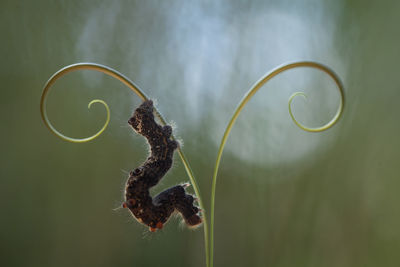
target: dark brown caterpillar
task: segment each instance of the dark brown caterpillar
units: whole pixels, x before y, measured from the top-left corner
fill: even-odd
[[[174,151],[179,145],[177,141],[171,139],[172,128],[167,125],[162,127],[154,121],[153,104],[152,100],[147,100],[138,107],[128,122],[138,134],[140,134],[146,138],[151,149],[151,154],[143,164],[131,172],[126,184],[125,195],[126,199],[122,206],[129,209],[138,221],[148,226],[151,232],[161,229],[175,210],[181,213],[186,224],[190,226],[195,226],[200,224],[202,220],[198,214],[199,208],[193,205],[194,197],[186,193],[185,189],[189,184],[178,185],[170,188],[160,193],[152,199],[149,189],[158,183],[171,167],[173,159],[173,155]]]

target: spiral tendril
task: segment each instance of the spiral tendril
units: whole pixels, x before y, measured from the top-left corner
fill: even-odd
[[[45,85],[41,98],[40,106],[41,116],[44,123],[49,130],[58,137],[66,141],[76,143],[82,143],[87,142],[93,140],[102,134],[107,127],[109,123],[110,117],[110,111],[108,105],[102,100],[94,100],[89,103],[88,108],[90,108],[92,104],[97,103],[103,104],[106,109],[107,113],[107,117],[106,121],[103,126],[98,132],[93,135],[89,137],[83,138],[74,138],[66,136],[58,131],[51,123],[48,118],[46,110],[46,103],[48,94],[51,87],[57,80],[68,73],[78,70],[86,69],[99,71],[104,73],[117,79],[126,85],[132,90],[143,100],[147,100],[147,97],[145,95],[136,85],[123,75],[115,70],[105,66],[99,64],[89,63],[79,63],[70,65],[63,68],[58,71],[49,79]]]
[[[305,93],[294,93],[289,99],[288,103],[289,109],[289,113],[295,124],[302,129],[309,132],[322,132],[332,127],[338,120],[343,112],[344,104],[344,87],[339,77],[335,73],[335,72],[328,67],[319,63],[308,61],[301,61],[282,65],[268,73],[255,83],[244,96],[235,110],[226,128],[220,144],[215,165],[213,174],[211,195],[210,218],[210,242],[209,249],[210,259],[209,266],[213,266],[214,231],[215,198],[216,192],[216,185],[219,167],[224,148],[228,137],[236,120],[246,104],[264,84],[277,75],[287,70],[302,67],[308,67],[321,70],[330,76],[336,84],[340,94],[340,104],[335,116],[327,123],[320,127],[312,128],[305,126],[297,121],[294,116],[291,109],[291,103],[296,96],[301,95],[305,97]]]

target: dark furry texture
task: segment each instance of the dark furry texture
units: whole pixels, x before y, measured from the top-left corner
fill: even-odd
[[[153,111],[153,102],[149,100],[142,103],[135,111],[129,122],[135,131],[146,138],[151,149],[151,154],[142,165],[130,172],[130,176],[127,182],[125,192],[126,201],[123,203],[123,207],[129,209],[139,222],[148,226],[153,233],[157,228],[161,229],[175,210],[181,213],[187,225],[192,226],[198,225],[203,221],[198,214],[199,208],[193,205],[194,200],[193,196],[186,193],[185,188],[189,184],[178,185],[164,191],[159,194],[153,199],[150,194],[149,189],[158,183],[171,167],[173,160],[173,155],[174,151],[179,145],[176,141],[171,139],[172,129],[170,126],[161,126],[155,122]]]

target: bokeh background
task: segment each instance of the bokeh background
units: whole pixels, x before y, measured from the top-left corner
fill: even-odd
[[[216,199],[215,266],[400,266],[400,164],[399,117],[400,1],[327,1],[311,0],[289,1],[40,1],[0,1],[1,53],[0,71],[1,87],[0,233],[0,266],[205,266],[203,236],[203,229],[189,230],[176,218],[170,221],[163,230],[153,234],[132,219],[126,210],[120,209],[127,172],[140,164],[147,157],[147,148],[143,138],[135,134],[127,125],[128,118],[140,102],[137,96],[116,81],[102,74],[88,71],[75,72],[64,77],[55,85],[48,99],[48,114],[56,128],[70,136],[83,137],[95,132],[103,123],[105,113],[100,104],[87,111],[87,103],[94,98],[104,99],[111,107],[111,124],[102,136],[90,143],[72,144],[58,139],[46,129],[40,118],[39,101],[43,85],[52,74],[63,66],[78,62],[87,61],[108,65],[127,75],[153,99],[166,119],[174,125],[174,133],[180,139],[198,180],[207,208],[209,204],[212,172],[219,142],[236,105],[250,86],[269,70],[285,62],[300,60],[314,60],[332,67],[343,80],[346,88],[346,108],[343,117],[334,128],[319,134],[306,133],[295,126],[288,115],[287,98],[298,90],[308,93],[308,100],[296,99],[294,103],[295,116],[309,126],[321,125],[333,116],[339,103],[339,95],[332,81],[321,72],[310,69],[293,70],[276,77],[259,92],[242,113],[229,138],[221,166]],[[153,193],[188,179],[179,158],[175,157],[174,167]]]

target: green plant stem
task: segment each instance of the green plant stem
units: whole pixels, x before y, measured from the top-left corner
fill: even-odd
[[[209,230],[207,216],[206,211],[204,207],[205,207],[202,201],[200,190],[189,164],[186,159],[181,149],[179,149],[178,152],[179,155],[187,173],[193,185],[194,190],[196,195],[198,199],[198,202],[202,210],[203,223],[204,231],[205,253],[206,257],[206,266],[209,267],[210,257],[209,250],[210,252],[209,243],[210,245],[209,238]]]
[[[44,123],[49,130],[58,137],[66,141],[77,143],[81,143],[90,141],[98,137],[106,128],[110,119],[110,112],[107,104],[102,100],[94,100],[89,103],[89,109],[92,103],[100,103],[105,106],[107,113],[107,119],[101,130],[89,137],[85,138],[72,138],[64,135],[55,129],[49,120],[46,111],[46,102],[48,93],[52,85],[60,78],[68,73],[79,70],[92,70],[101,72],[117,79],[128,87],[143,100],[148,100],[148,98],[143,91],[128,78],[116,70],[100,64],[90,63],[78,63],[76,64],[70,65],[63,68],[56,72],[46,83],[42,93],[40,104],[41,117]],[[182,148],[179,146],[177,150],[179,155],[191,182],[199,203],[202,212],[204,228],[205,249],[206,259],[206,265],[209,266],[209,241],[208,222],[205,207],[203,203],[199,187],[189,163],[183,152]],[[166,122],[162,115],[155,109],[155,114],[163,125],[166,125]],[[172,136],[173,139],[176,139]]]
[[[336,123],[342,114],[344,106],[344,91],[342,83],[337,75],[328,67],[318,63],[305,61],[301,62],[296,62],[280,66],[264,76],[254,84],[244,96],[235,110],[233,115],[226,128],[219,147],[212,180],[211,202],[210,213],[210,229],[209,262],[208,266],[213,267],[214,247],[214,226],[215,204],[216,186],[218,171],[223,151],[228,137],[234,124],[245,105],[265,83],[275,76],[287,70],[299,67],[308,67],[318,69],[328,74],[335,82],[339,90],[341,101],[338,109],[333,119],[323,126],[316,128],[309,128],[299,123],[294,117],[291,110],[291,102],[296,95],[305,95],[302,93],[295,93],[289,100],[289,112],[291,117],[297,126],[306,131],[313,132],[320,132],[328,129]]]

